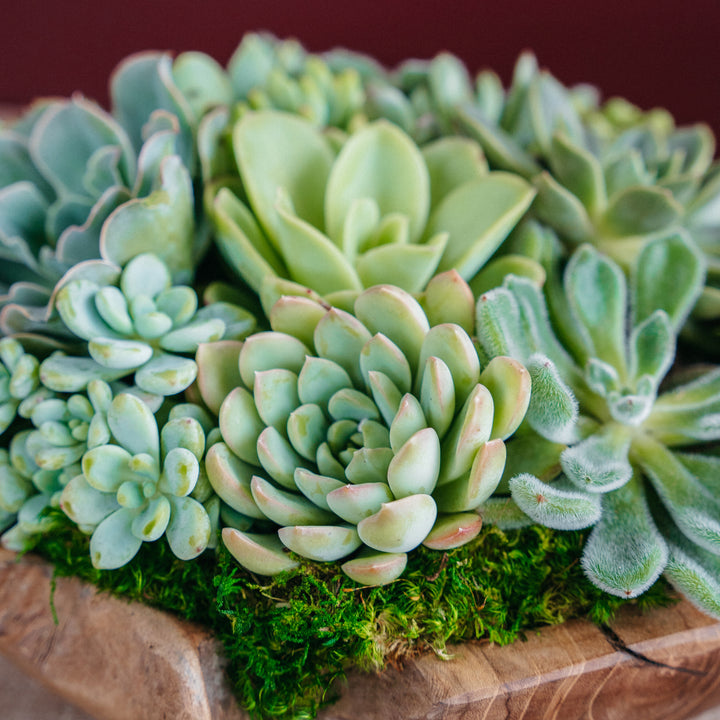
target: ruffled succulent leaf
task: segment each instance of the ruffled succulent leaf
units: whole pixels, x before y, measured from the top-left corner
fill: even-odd
[[[658,578],[668,562],[668,547],[652,519],[639,478],[635,477],[619,489],[602,496],[602,515],[594,527],[584,548],[582,560],[583,569],[591,582],[606,592],[625,598],[635,597],[646,591]]]
[[[298,563],[291,557],[287,549],[279,539],[277,534],[267,534],[245,533],[231,527],[227,527],[222,529],[222,540],[229,551],[239,563],[250,571],[258,574],[272,576],[297,567]]]
[[[230,105],[233,99],[233,93],[229,78],[222,67],[212,58],[205,53],[197,52],[184,52],[175,59],[172,68],[172,76],[180,91],[187,100],[196,118],[200,118],[210,109],[219,105]]]
[[[555,529],[564,530],[581,529],[595,524],[600,518],[602,513],[600,496],[575,490],[565,490],[543,482],[528,473],[512,478],[510,485],[513,500],[533,521]]]

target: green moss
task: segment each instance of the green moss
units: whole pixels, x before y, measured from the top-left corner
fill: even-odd
[[[176,560],[164,542],[146,543],[132,564],[115,571],[96,571],[89,560],[87,539],[65,521],[63,529],[42,540],[36,550],[56,565],[56,575],[78,575],[100,588],[171,611],[184,618],[205,624],[223,643],[228,660],[228,672],[240,703],[255,717],[313,718],[320,707],[334,699],[327,690],[353,666],[367,671],[402,662],[411,655],[430,650],[445,657],[448,644],[474,638],[487,638],[502,645],[539,626],[563,622],[574,617],[587,617],[599,623],[607,623],[626,601],[603,593],[586,580],[578,563],[585,538],[582,532],[560,533],[539,526],[507,533],[488,527],[475,542],[445,554],[421,548],[412,553],[404,577],[382,588],[359,588],[333,565],[303,564],[300,568],[268,581],[240,569],[224,548],[190,563]],[[635,602],[644,608],[669,603],[673,596],[661,581]]]

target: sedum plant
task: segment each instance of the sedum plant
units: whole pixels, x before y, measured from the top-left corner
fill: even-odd
[[[275,112],[246,113],[233,128],[233,147],[242,183],[242,198],[232,192],[225,181],[209,198],[219,249],[233,269],[261,296],[266,313],[281,294],[300,294],[308,288],[341,307],[350,308],[359,291],[376,284],[391,283],[409,292],[420,293],[434,274],[455,268],[466,281],[471,281],[529,207],[535,192],[521,177],[488,171],[479,147],[467,139],[447,139],[421,149],[402,131],[386,121],[371,123],[349,137],[337,154],[325,135],[302,118]]]
[[[379,285],[358,294],[353,315],[302,297],[283,296],[274,306],[270,318],[273,331],[252,335],[241,345],[206,345],[199,355],[201,393],[210,407],[216,407],[223,392],[236,383],[219,406],[219,425],[223,441],[210,448],[206,463],[209,480],[220,498],[248,519],[245,527],[223,529],[223,542],[245,568],[269,576],[297,565],[286,549],[315,561],[344,560],[343,571],[355,581],[368,585],[385,584],[400,576],[409,552],[422,543],[438,550],[460,546],[476,536],[482,524],[474,509],[494,491],[506,461],[505,441],[524,417],[529,399],[529,377],[523,365],[508,358],[495,358],[483,370],[471,338],[457,322],[431,322],[416,299],[396,286]],[[454,272],[433,281],[425,297],[432,318],[442,306],[449,317],[465,318],[473,303],[467,287]]]
[[[660,385],[673,362],[677,332],[700,291],[704,269],[698,251],[685,235],[678,233],[644,244],[628,284],[620,267],[591,246],[584,245],[573,254],[564,273],[563,286],[555,291],[555,317],[563,319],[561,327],[552,328],[543,295],[527,280],[510,276],[503,286],[480,297],[477,308],[477,334],[488,355],[509,355],[527,363],[533,376],[533,399],[543,403],[545,412],[531,418],[534,432],[559,444],[557,462],[540,463],[541,458],[528,452],[524,469],[509,481],[510,500],[491,499],[483,511],[504,523],[521,522],[521,515],[558,530],[593,526],[581,560],[588,578],[607,592],[630,598],[643,593],[662,573],[697,605],[716,616],[720,610],[717,571],[720,548],[720,517],[712,442],[720,438],[716,415],[719,398],[718,369],[701,370],[663,390]]]

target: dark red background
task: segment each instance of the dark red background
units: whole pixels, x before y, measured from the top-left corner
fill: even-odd
[[[411,56],[428,57],[445,48],[456,53],[474,70],[491,66],[507,81],[518,52],[531,47],[545,66],[566,83],[590,82],[602,88],[604,95],[622,94],[645,108],[660,105],[669,108],[681,123],[704,120],[720,132],[720,0],[618,0],[590,1],[496,0],[489,2],[467,0],[427,1],[378,0],[322,2],[318,0],[207,0],[127,0],[113,3],[84,0],[0,0],[0,102],[25,102],[36,95],[65,94],[77,90],[106,103],[106,81],[113,67],[124,56],[140,49],[203,50],[225,63],[245,31],[267,29],[280,36],[295,36],[314,52],[338,45],[370,53],[389,65]]]

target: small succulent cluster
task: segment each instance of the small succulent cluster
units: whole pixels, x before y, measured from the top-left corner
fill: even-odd
[[[535,522],[560,530],[590,528],[582,560],[588,579],[611,594],[635,598],[663,574],[705,611],[720,617],[719,369],[706,363],[720,352],[719,180],[713,135],[705,125],[679,129],[664,110],[644,112],[617,98],[603,104],[591,87],[566,88],[525,53],[508,88],[489,70],[472,77],[461,61],[447,53],[388,71],[369,58],[342,50],[310,55],[297,42],[250,34],[224,68],[203,53],[140,53],[123,62],[112,78],[110,112],[81,96],[36,103],[18,122],[0,128],[0,521],[5,546],[26,550],[64,514],[88,535],[93,565],[110,570],[131,562],[144,543],[165,542],[179,559],[190,560],[223,542],[239,563],[254,574],[275,575],[305,562],[339,563],[345,575],[365,586],[396,581],[417,546],[446,551],[474,540],[485,521],[510,527]],[[699,366],[675,362],[677,342]]]

